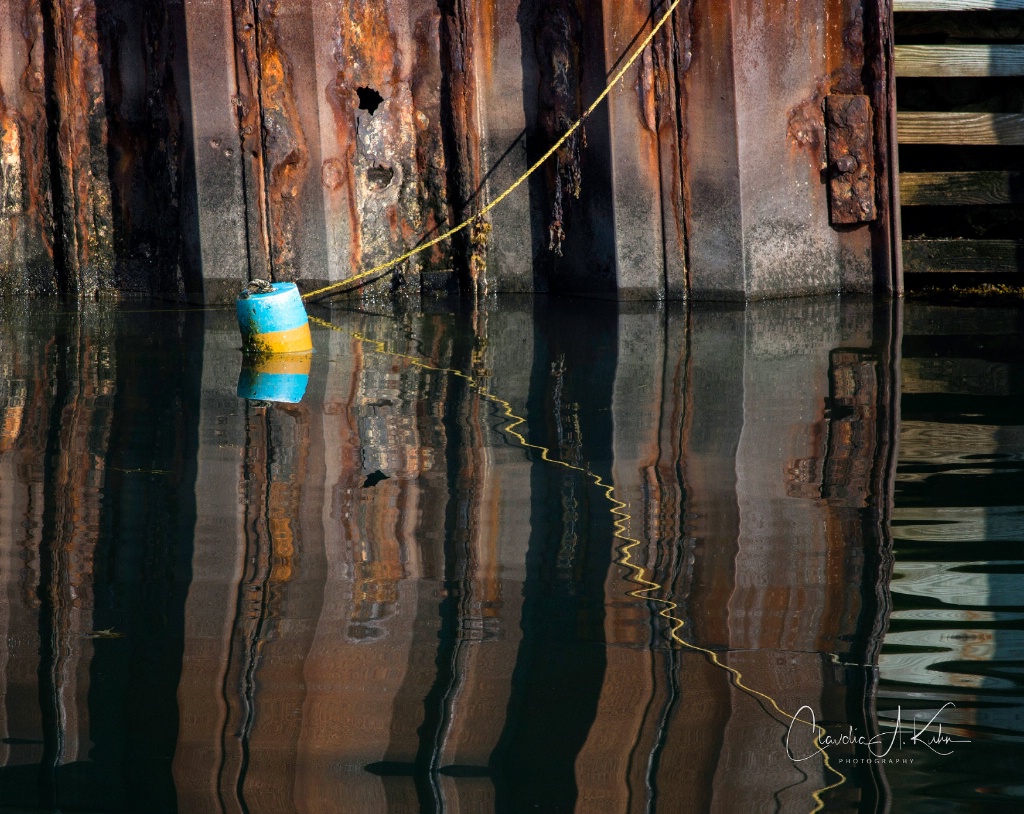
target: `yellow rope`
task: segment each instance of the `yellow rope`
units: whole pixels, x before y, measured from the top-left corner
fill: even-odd
[[[545,163],[576,131],[604,100],[641,55],[678,6],[683,0],[672,0],[668,9],[629,58],[613,75],[606,87],[582,115],[543,156],[503,192],[479,211],[451,229],[391,260],[348,278],[302,295],[302,299],[311,299],[351,285],[366,278],[395,266],[453,236],[487,214],[503,201]]]
[[[810,814],[822,811],[825,805],[823,797],[825,792],[843,785],[847,779],[843,773],[833,766],[826,750],[820,745],[820,738],[827,732],[814,721],[806,721],[784,710],[774,698],[745,684],[741,671],[722,662],[715,651],[689,642],[680,636],[679,632],[685,625],[684,621],[673,614],[679,605],[671,600],[654,594],[665,589],[662,585],[648,578],[645,568],[633,561],[633,550],[641,544],[639,539],[630,537],[627,530],[631,516],[626,510],[627,504],[616,498],[614,486],[589,469],[552,457],[547,447],[529,442],[516,428],[526,423],[526,419],[514,413],[511,403],[490,392],[487,387],[473,376],[457,369],[432,365],[414,356],[387,349],[384,342],[366,337],[356,332],[348,331],[328,321],[315,317],[309,317],[310,321],[318,325],[347,334],[363,344],[372,346],[378,353],[403,360],[413,366],[426,370],[448,374],[463,379],[483,398],[501,407],[508,422],[500,431],[515,439],[522,448],[539,452],[541,460],[582,474],[601,490],[609,503],[614,527],[614,537],[623,542],[618,548],[620,555],[616,562],[631,571],[633,583],[642,586],[628,593],[635,598],[658,603],[661,607],[657,614],[669,623],[668,636],[680,646],[706,655],[712,664],[728,673],[734,686],[751,697],[765,701],[780,715],[791,722],[811,725],[816,733],[813,741],[822,756],[824,766],[837,778],[835,782],[811,793],[815,805]]]

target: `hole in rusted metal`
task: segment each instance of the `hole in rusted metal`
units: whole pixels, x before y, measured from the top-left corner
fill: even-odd
[[[380,93],[374,89],[369,87],[359,87],[357,90],[359,101],[359,109],[367,111],[372,116],[384,100]]]
[[[383,189],[390,185],[395,173],[393,168],[381,165],[374,165],[367,170],[367,182],[370,187],[376,189]]]

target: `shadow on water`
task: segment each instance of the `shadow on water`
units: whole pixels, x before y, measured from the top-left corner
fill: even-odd
[[[1019,759],[1021,606],[1013,591],[1020,564],[1008,548],[1021,508],[1011,484],[1024,450],[1014,416],[1017,314],[984,320],[986,336],[923,341],[930,318],[914,306],[904,340],[902,308],[833,299],[716,307],[676,308],[542,299],[508,299],[475,314],[321,312],[308,386],[298,404],[238,398],[239,341],[231,312],[139,313],[125,307],[71,315],[40,303],[9,312],[0,347],[0,578],[7,600],[0,608],[0,808],[123,811],[811,811],[877,811],[920,804],[958,811],[937,797],[952,782],[964,802],[1017,798],[1006,768]],[[912,696],[921,711],[955,700],[964,780],[947,781],[951,766],[924,754],[914,766],[874,759],[871,749],[894,731],[894,707]],[[960,539],[973,541],[969,560],[952,547]]]
[[[169,771],[178,729],[176,694],[181,669],[184,600],[188,593],[195,512],[196,405],[202,325],[193,313],[138,317],[88,309],[82,315],[47,310],[6,320],[4,370],[8,397],[4,414],[4,560],[6,653],[4,769],[0,773],[0,798],[5,806],[166,811],[176,811],[173,779]]]

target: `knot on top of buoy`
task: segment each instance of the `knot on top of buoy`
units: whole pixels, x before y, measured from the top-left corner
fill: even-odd
[[[265,294],[273,291],[273,284],[269,281],[261,279],[254,279],[246,283],[241,290],[239,296],[241,298],[246,298],[255,294]]]

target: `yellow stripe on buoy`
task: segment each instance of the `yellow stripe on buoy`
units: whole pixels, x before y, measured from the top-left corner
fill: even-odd
[[[268,333],[253,333],[243,338],[244,350],[249,353],[264,354],[278,354],[306,352],[312,348],[311,334],[308,323],[299,327],[287,330]]]

